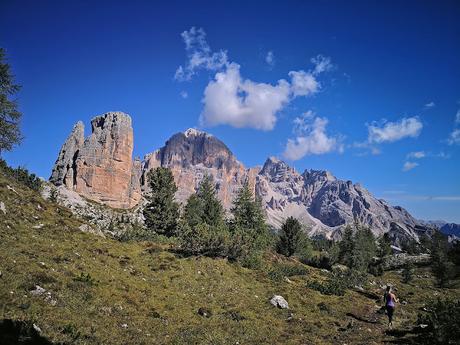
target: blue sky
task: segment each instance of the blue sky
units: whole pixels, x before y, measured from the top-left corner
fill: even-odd
[[[283,158],[298,169],[328,169],[339,178],[360,182],[376,195],[406,208],[416,217],[460,222],[460,44],[460,4],[456,1],[337,1],[221,2],[211,1],[154,3],[145,1],[116,2],[70,1],[4,1],[0,5],[0,45],[6,49],[17,80],[24,87],[17,98],[24,116],[22,126],[25,137],[23,144],[4,156],[11,165],[24,165],[41,176],[48,177],[61,146],[76,121],[83,120],[88,128],[91,117],[115,109],[132,115],[135,138],[135,155],[141,157],[159,147],[174,133],[192,127],[203,129],[221,138],[246,166],[262,165],[268,155]]]

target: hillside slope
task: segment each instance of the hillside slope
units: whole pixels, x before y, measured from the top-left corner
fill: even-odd
[[[343,297],[323,295],[306,287],[309,281],[326,279],[327,273],[301,264],[295,261],[273,256],[266,258],[267,269],[263,272],[245,269],[224,259],[197,257],[182,258],[169,249],[168,244],[150,243],[124,243],[79,231],[82,222],[74,217],[69,210],[43,200],[39,195],[0,175],[0,198],[5,210],[0,212],[0,319],[25,320],[40,328],[40,334],[54,343],[77,344],[350,344],[378,344],[393,338],[385,334],[385,318],[375,312],[380,305],[373,298],[382,294],[379,285],[390,281],[397,286],[399,298],[409,301],[407,306],[401,306],[397,313],[396,327],[411,328],[414,324],[417,312],[426,300],[442,292],[433,287],[432,280],[424,277],[428,273],[420,271],[412,286],[401,284],[399,275],[394,272],[388,273],[368,288],[369,296],[350,290]],[[288,264],[297,267],[298,275],[278,280],[265,273],[270,269]],[[282,310],[272,306],[268,300],[275,294],[281,294],[289,302],[290,310]],[[453,289],[442,294],[458,294],[458,290]]]

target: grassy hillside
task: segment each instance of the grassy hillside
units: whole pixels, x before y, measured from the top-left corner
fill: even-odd
[[[409,341],[413,335],[404,333],[415,325],[417,314],[427,299],[442,295],[459,295],[459,289],[440,290],[434,287],[430,273],[425,269],[417,269],[414,281],[409,285],[401,283],[401,275],[396,272],[388,272],[366,288],[366,292],[348,291],[345,296],[326,296],[306,287],[310,281],[321,281],[327,278],[327,273],[275,255],[268,255],[265,259],[266,270],[257,271],[247,269],[225,260],[202,257],[183,258],[174,253],[167,244],[145,242],[124,243],[81,232],[77,228],[83,223],[74,217],[69,210],[43,200],[38,194],[0,175],[0,202],[5,203],[6,215],[0,209],[0,319],[25,320],[38,326],[42,335],[54,343],[79,344],[379,344],[389,341],[394,342]],[[379,286],[388,282],[396,284],[398,297],[408,304],[399,306],[396,312],[395,326],[398,331],[386,335],[386,317],[376,312],[382,302],[376,302],[374,296],[384,293]],[[281,295],[289,302],[290,310],[284,310],[273,307],[268,300],[275,294]],[[274,272],[287,272],[287,268],[299,274],[284,279]],[[47,291],[37,291],[37,285]]]

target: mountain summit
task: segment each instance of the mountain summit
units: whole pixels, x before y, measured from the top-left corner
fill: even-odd
[[[148,192],[147,171],[159,166],[171,169],[178,187],[176,198],[183,203],[196,189],[204,175],[210,175],[214,178],[218,195],[226,209],[230,208],[236,193],[247,179],[266,211],[268,223],[278,228],[285,218],[294,216],[311,229],[310,235],[324,235],[328,237],[339,237],[344,225],[355,222],[370,226],[373,232],[378,235],[388,232],[396,239],[415,238],[431,228],[416,220],[404,208],[391,206],[385,201],[376,198],[361,185],[338,179],[328,171],[318,170],[306,170],[300,173],[283,161],[273,157],[268,158],[262,167],[247,168],[238,160],[224,143],[213,135],[191,128],[183,132],[174,134],[162,147],[146,155],[142,162],[132,159],[133,135],[130,115],[118,112],[110,112],[91,119],[92,134],[84,140],[84,127],[82,122],[77,123],[61,149],[49,181],[56,185],[63,185],[87,198],[112,207],[129,209],[138,204],[142,198],[142,194]]]

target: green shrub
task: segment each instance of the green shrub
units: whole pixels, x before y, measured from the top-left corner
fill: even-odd
[[[272,280],[277,281],[282,281],[285,277],[289,277],[299,275],[305,275],[308,273],[308,269],[301,264],[291,263],[277,263],[272,266],[273,267],[269,270],[268,275]]]
[[[412,281],[413,277],[414,270],[414,266],[413,263],[410,262],[403,268],[402,273],[402,280],[404,283],[408,283]]]
[[[345,272],[339,271],[333,272],[330,277],[326,282],[310,281],[306,286],[326,295],[331,295],[344,296],[346,289],[351,288],[357,285],[362,286],[367,280],[366,274],[355,270],[349,270]]]
[[[218,226],[212,226],[203,223],[193,227],[191,227],[185,224],[181,227],[179,238],[179,243],[181,251],[185,254],[190,255],[203,255],[213,257],[225,257],[228,255],[231,241],[229,231],[224,225]]]
[[[424,338],[431,344],[458,344],[458,340],[460,339],[460,300],[456,299],[451,300],[447,299],[443,300],[439,299],[429,303],[426,308],[428,311],[418,316],[418,323],[429,325],[425,330]]]
[[[42,180],[34,174],[29,172],[25,167],[10,168],[4,160],[0,158],[0,172],[6,176],[14,179],[18,182],[28,187],[33,190],[38,191],[42,188]]]

